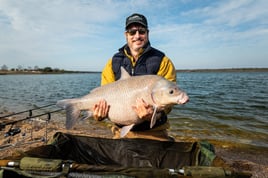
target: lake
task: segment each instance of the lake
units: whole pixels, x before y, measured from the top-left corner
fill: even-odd
[[[175,137],[184,140],[190,138],[211,140],[236,144],[244,144],[256,147],[261,147],[268,148],[268,72],[181,72],[177,74],[178,84],[180,88],[187,92],[191,100],[186,105],[177,105],[168,116],[171,124],[170,134]],[[18,112],[50,104],[55,104],[57,100],[79,97],[85,95],[92,89],[100,85],[100,73],[90,73],[86,74],[58,74],[36,75],[0,75],[0,114],[9,111],[14,112]]]

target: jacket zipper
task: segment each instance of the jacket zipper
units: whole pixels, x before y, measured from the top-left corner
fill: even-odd
[[[131,70],[131,75],[134,76],[134,67],[132,67]]]

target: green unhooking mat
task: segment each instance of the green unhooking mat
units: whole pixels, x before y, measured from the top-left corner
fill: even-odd
[[[215,172],[214,177],[224,177],[233,174],[220,168],[210,167],[215,157],[214,149],[212,145],[207,142],[181,142],[159,141],[144,139],[112,139],[81,136],[60,133],[56,133],[53,139],[49,144],[35,148],[25,153],[22,157],[18,158],[14,161],[14,165],[10,166],[2,166],[2,174],[0,170],[0,177],[8,177],[12,176],[21,177],[107,177],[137,177],[141,178],[146,177],[194,177],[195,175],[199,177],[210,177],[211,173]]]

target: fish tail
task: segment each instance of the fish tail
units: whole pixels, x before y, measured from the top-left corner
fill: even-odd
[[[76,108],[76,100],[74,99],[66,99],[64,100],[59,100],[56,104],[57,106],[62,108],[66,110],[66,129],[71,129],[75,124],[79,118],[81,110],[80,112],[80,110],[77,106]]]
[[[57,101],[56,106],[57,106],[61,108],[66,109],[66,106],[73,101],[71,100],[73,99],[64,99],[66,100],[61,100]]]
[[[66,129],[71,129],[75,124],[79,118],[80,114],[81,111],[74,106],[75,105],[70,104],[68,105],[67,105],[65,109],[66,109]]]

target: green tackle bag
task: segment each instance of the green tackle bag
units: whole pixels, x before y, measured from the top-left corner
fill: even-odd
[[[213,146],[207,142],[181,142],[159,141],[144,139],[111,139],[72,135],[59,132],[55,134],[53,140],[47,145],[38,147],[24,153],[23,157],[20,161],[20,166],[24,158],[28,163],[13,169],[7,169],[3,168],[2,177],[7,177],[13,174],[20,177],[81,177],[111,178],[112,177],[122,178],[135,177],[139,178],[152,177],[166,178],[173,177],[193,177],[196,173],[197,168],[204,170],[210,167],[216,156],[215,155]],[[195,168],[194,174],[189,167]],[[179,172],[184,168],[188,172]],[[226,173],[222,171],[224,175]]]
[[[142,167],[165,168],[170,168],[175,169],[180,168],[186,165],[191,166],[209,166],[215,157],[214,148],[209,142],[183,142],[161,141],[142,139],[112,139],[81,136],[67,134],[58,132],[54,136],[53,140],[48,145],[42,146],[27,152],[25,154],[32,157],[49,158],[69,160],[79,163],[95,165],[107,165],[131,167]]]

